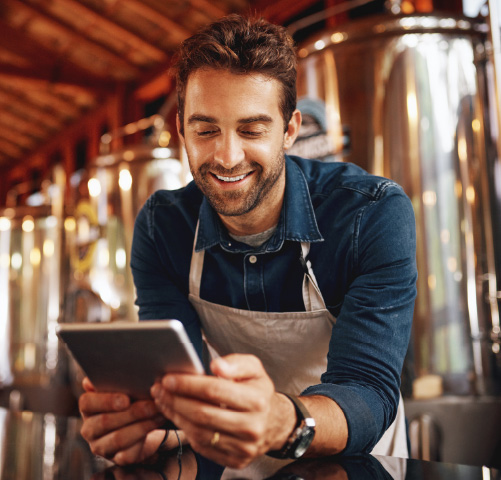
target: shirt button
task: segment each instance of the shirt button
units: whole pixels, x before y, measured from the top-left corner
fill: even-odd
[[[249,258],[249,262],[253,264],[257,262],[257,257],[255,255],[251,255]]]

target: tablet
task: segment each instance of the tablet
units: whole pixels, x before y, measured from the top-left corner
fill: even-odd
[[[138,322],[122,321],[98,323],[66,323],[58,325],[58,335],[66,345],[74,358],[99,392],[120,392],[129,395],[134,399],[143,399],[150,398],[150,387],[167,372],[199,374],[205,373],[202,364],[181,322],[177,320],[139,321]]]

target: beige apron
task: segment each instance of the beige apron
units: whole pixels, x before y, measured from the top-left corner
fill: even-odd
[[[306,261],[308,270],[303,279],[303,296],[306,312],[264,312],[243,310],[211,303],[200,298],[200,288],[204,257],[204,250],[196,252],[195,247],[198,230],[197,226],[190,269],[189,286],[189,300],[199,315],[205,340],[212,358],[233,353],[245,353],[252,354],[260,358],[266,371],[275,384],[276,390],[298,395],[309,386],[319,384],[321,375],[326,371],[328,350],[333,326],[336,320],[327,309],[313,273],[310,262]],[[400,400],[397,417],[373,450],[374,454],[408,457],[402,398]],[[309,251],[309,243],[301,243],[302,253],[305,259]],[[261,261],[258,256],[248,256],[247,261]]]

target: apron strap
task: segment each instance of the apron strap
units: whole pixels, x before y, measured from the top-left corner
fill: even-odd
[[[204,260],[204,256],[205,250],[198,252],[195,251],[195,247],[197,239],[199,226],[199,222],[197,222],[192,252],[192,256],[191,260],[189,278],[189,293],[193,295],[198,298],[200,298],[200,289],[202,272]]]
[[[313,311],[327,309],[321,293],[318,287],[316,279],[310,261],[306,259],[310,248],[310,244],[306,242],[301,242],[301,254],[300,261],[305,267],[305,271],[302,288],[303,299],[306,311]],[[189,283],[189,293],[193,295],[197,298],[200,298],[200,289],[205,250],[196,252],[195,249],[198,233],[199,223],[197,222],[190,266]]]
[[[312,311],[326,309],[326,306],[316,280],[310,261],[306,260],[310,247],[310,243],[306,242],[301,242],[301,255],[300,259],[301,263],[305,269],[305,274],[303,280],[303,285],[302,289],[303,293],[303,299],[306,311]]]

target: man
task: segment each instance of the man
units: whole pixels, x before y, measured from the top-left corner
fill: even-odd
[[[295,458],[305,451],[308,456],[371,451],[388,429],[376,452],[400,454],[405,451],[402,416],[394,423],[399,403],[399,377],[410,334],[416,280],[414,219],[411,204],[399,186],[386,179],[374,177],[351,164],[318,162],[284,155],[296,139],[302,118],[296,107],[296,60],[292,41],[282,27],[230,15],[183,42],[177,66],[178,130],[187,152],[194,181],[182,190],[157,192],[147,201],[136,221],[131,261],[141,319],[178,318],[201,353],[203,333],[213,359],[210,365],[213,375],[167,375],[151,389],[153,401],[134,402],[120,394],[97,394],[88,380],[79,404],[84,421],[82,431],[94,452],[121,464],[144,461],[159,449],[177,445],[175,436],[158,429],[167,417],[177,425],[180,437],[196,451],[219,464],[240,468],[265,454]]]

